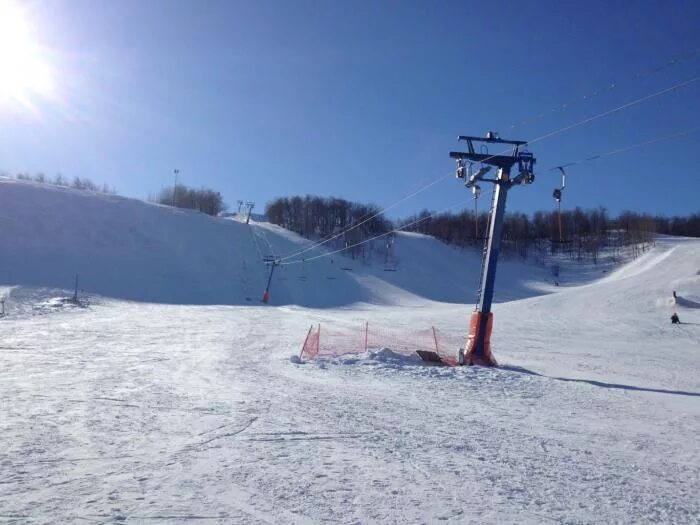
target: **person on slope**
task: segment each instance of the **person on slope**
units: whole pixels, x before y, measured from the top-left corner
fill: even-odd
[[[672,316],[671,317],[672,324],[680,324],[680,321],[678,316],[677,313],[674,312]]]

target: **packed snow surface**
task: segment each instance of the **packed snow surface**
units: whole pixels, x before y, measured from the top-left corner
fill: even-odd
[[[473,290],[448,285],[474,276],[459,273],[460,264],[479,256],[455,251],[420,236],[405,236],[403,262],[396,273],[357,265],[334,280],[306,265],[308,280],[279,281],[277,305],[259,305],[259,280],[266,277],[255,246],[265,240],[280,254],[304,246],[305,241],[271,226],[211,218],[117,198],[10,184],[0,187],[0,295],[7,295],[7,315],[0,319],[0,521],[11,523],[342,523],[700,523],[700,370],[700,241],[665,238],[639,259],[580,286],[553,287],[540,267],[511,261],[499,267],[493,346],[500,368],[430,366],[382,347],[365,354],[310,362],[295,360],[310,324],[355,327],[369,321],[389,327],[461,329],[467,325]],[[75,264],[94,286],[79,305],[68,300]],[[99,239],[116,224],[111,206],[132,208],[111,238]],[[82,213],[53,207],[64,197],[82,204]],[[426,277],[431,256],[441,271]],[[231,289],[225,288],[224,267],[230,269]],[[246,282],[256,297],[246,305]],[[181,280],[182,290],[171,290],[173,277]],[[669,323],[675,310],[683,324]],[[333,264],[354,264],[338,256]],[[24,199],[21,207],[6,195]]]

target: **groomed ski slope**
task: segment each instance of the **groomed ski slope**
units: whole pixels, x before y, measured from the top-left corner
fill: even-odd
[[[497,288],[513,285],[515,300],[495,304],[494,352],[502,367],[497,369],[434,367],[381,350],[365,355],[296,365],[289,357],[298,353],[310,323],[353,327],[367,321],[393,327],[465,328],[472,305],[434,301],[411,288],[382,280],[369,269],[353,281],[359,284],[374,279],[384,301],[345,303],[325,307],[192,304],[132,301],[92,294],[89,308],[51,307],[49,284],[6,280],[2,284],[17,285],[8,304],[10,315],[0,321],[0,516],[5,522],[186,523],[699,523],[700,455],[697,438],[700,428],[700,241],[663,238],[648,254],[595,282],[583,286],[550,288],[536,268],[516,279],[500,265]],[[676,310],[684,324],[671,326],[669,316]],[[672,290],[678,292],[680,304],[672,305]],[[316,294],[334,294],[329,286]]]
[[[78,273],[81,288],[90,294],[137,301],[176,304],[217,304],[242,305],[259,304],[269,272],[261,260],[267,255],[285,256],[302,250],[311,243],[297,235],[270,224],[209,217],[196,211],[177,209],[113,195],[104,195],[52,186],[0,179],[0,286],[18,284],[46,288],[71,288]],[[322,307],[346,306],[358,302],[391,304],[429,300],[458,303],[474,300],[481,260],[478,250],[458,251],[422,234],[399,233],[392,251],[398,272],[385,272],[384,258],[375,252],[370,262],[339,256],[323,258],[301,264],[301,258],[309,258],[328,251],[325,246],[284,261],[300,263],[280,267],[271,286],[271,304]],[[499,301],[530,296],[550,290],[545,268],[506,259],[503,263],[504,285],[495,298]],[[380,239],[373,243],[374,249],[380,249],[384,241]]]

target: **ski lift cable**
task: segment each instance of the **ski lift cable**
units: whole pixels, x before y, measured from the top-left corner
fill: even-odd
[[[579,161],[573,162],[550,168],[544,171],[550,171],[559,170],[563,172],[563,168],[569,167],[575,165],[628,151],[632,149],[669,139],[687,135],[700,130],[700,125],[690,129],[641,142],[633,145],[620,148],[603,153],[588,157]],[[422,222],[458,205],[458,203],[450,206],[442,210],[431,214],[418,220],[388,232],[357,243],[351,246],[310,258],[304,259],[307,261],[313,260],[340,252],[348,248],[356,247],[376,239],[402,230],[408,227]],[[282,264],[294,264],[302,262],[301,260],[287,262]],[[491,195],[492,200],[495,192],[495,187]],[[534,139],[531,143],[540,139]],[[609,111],[604,114],[610,114]],[[487,232],[488,230],[488,221],[487,223]]]
[[[529,141],[528,145],[535,143],[599,119],[653,98],[691,84],[700,80],[700,75],[693,78],[645,96],[572,124],[546,134]],[[297,255],[340,236],[368,221],[394,206],[420,193],[429,187],[444,179],[445,175],[399,201],[388,207],[362,222],[328,239],[322,243],[318,243],[296,254]],[[398,232],[407,227],[432,217],[440,212],[436,212],[402,227],[344,248],[309,258],[304,260],[308,261],[331,255],[352,247],[356,247],[389,234]],[[639,147],[643,144],[637,144],[588,158],[587,160],[615,154],[635,147]],[[673,135],[678,136],[695,131],[695,128]],[[669,137],[664,137],[647,141],[644,144],[655,142]],[[304,262],[303,260],[297,260],[282,264],[292,264]],[[551,169],[558,169],[566,166],[557,166]],[[290,259],[292,255],[280,260]],[[453,208],[456,204],[447,208]]]
[[[402,226],[356,243],[352,245],[304,259],[300,259],[291,261],[279,263],[283,266],[285,265],[300,264],[336,254],[351,248],[359,247],[372,241],[389,235],[397,233],[409,227],[413,226],[436,216],[458,206],[466,204],[470,201],[463,199],[455,203],[440,210],[418,219]]]
[[[393,208],[433,186],[454,174],[451,172],[448,173],[436,179],[412,193],[404,197],[360,222],[322,241],[317,242],[305,248],[292,253],[281,258],[281,260],[284,260],[295,257],[310,250],[323,245],[339,237],[381,215],[385,212]]]
[[[612,81],[603,87],[579,97],[575,99],[571,99],[570,102],[559,104],[548,110],[539,113],[530,117],[525,118],[516,123],[510,125],[509,129],[513,129],[530,124],[548,115],[558,111],[563,111],[575,105],[592,99],[610,91],[618,87],[621,83],[616,81]],[[634,80],[656,74],[672,66],[700,57],[700,48],[696,48],[673,56],[663,63],[655,67],[640,71],[626,78]]]
[[[617,154],[622,153],[641,147],[663,141],[684,136],[696,132],[700,131],[700,126],[699,126],[671,134],[658,137],[638,143],[587,157],[579,160],[566,163],[546,169],[545,171],[553,171],[560,170],[588,162]]]
[[[261,250],[258,242],[257,237],[253,229],[252,228],[248,231],[250,231],[258,256],[261,262],[264,262],[264,257]]]
[[[528,141],[527,145],[533,144],[571,130],[599,119],[618,112],[651,99],[681,88],[696,82],[700,80],[700,75],[692,78],[669,87],[639,98],[598,114],[586,118],[574,123],[552,131]],[[335,239],[364,224],[411,198],[419,194],[450,176],[451,172],[436,179],[424,186],[397,201],[364,220],[331,237],[319,242],[313,243],[305,248],[298,250],[280,258],[283,261],[295,257],[313,249],[321,246]],[[482,160],[484,162],[499,155],[508,153],[510,150],[504,150]]]
[[[351,248],[357,247],[370,242],[376,239],[397,233],[411,226],[418,224],[448,210],[457,206],[467,203],[469,201],[460,201],[447,207],[404,225],[400,227],[384,233],[375,236],[346,247],[312,257],[299,260],[280,263],[283,265],[287,265],[303,263],[335,254]]]
[[[623,110],[643,102],[689,85],[694,83],[700,81],[700,76],[697,76],[656,92],[639,98],[606,111],[584,119],[575,123],[545,134],[533,140],[528,141],[528,145],[544,140],[560,133],[566,132],[596,120]]]

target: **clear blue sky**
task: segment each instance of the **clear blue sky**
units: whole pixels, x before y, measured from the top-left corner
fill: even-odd
[[[231,206],[239,199],[256,201],[259,209],[276,196],[308,193],[387,205],[455,169],[447,153],[460,147],[455,136],[495,130],[505,138],[529,140],[700,74],[700,54],[651,73],[672,58],[700,48],[700,1],[557,1],[509,2],[393,1],[139,1],[49,0],[24,3],[53,69],[55,88],[52,98],[34,97],[35,112],[0,106],[0,170],[86,177],[115,186],[120,194],[142,198],[172,183],[175,167],[183,184],[220,190]],[[603,205],[614,214],[626,209],[670,215],[700,212],[699,132],[570,169],[564,207]],[[530,146],[538,159],[536,184],[512,191],[507,209],[529,212],[554,207],[551,193],[559,178],[547,168],[700,125],[700,81]],[[448,178],[388,213],[390,217],[405,216],[425,208],[436,211],[470,196],[454,178]],[[512,125],[544,112],[546,116],[511,129]],[[581,100],[616,80],[616,87]],[[551,110],[571,101],[579,101],[564,110]]]

